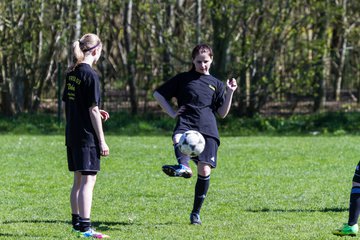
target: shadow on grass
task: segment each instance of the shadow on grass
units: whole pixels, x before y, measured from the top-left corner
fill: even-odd
[[[253,213],[265,212],[285,212],[283,213],[290,212],[325,212],[323,213],[330,212],[347,212],[348,210],[348,208],[333,208],[315,209],[274,209],[264,208],[262,209],[249,209],[245,211],[250,212],[255,212]]]
[[[27,223],[47,223],[52,224],[56,223],[56,224],[60,223],[67,224],[71,224],[71,221],[55,220],[44,220],[34,219],[32,220],[21,220],[5,221],[1,223],[4,224],[8,224]],[[96,221],[92,221],[92,225],[95,227],[103,225],[110,225],[108,226],[117,225],[133,225],[137,223],[132,222],[114,222],[102,221],[104,222]]]
[[[2,225],[11,224],[28,224],[26,223],[33,224],[41,223],[50,224],[68,224],[69,226],[69,233],[71,229],[71,221],[51,220],[41,220],[37,219],[39,220],[19,220],[5,221],[1,223]],[[106,222],[108,221],[100,222],[95,221],[91,223],[97,230],[101,231],[110,230],[114,228],[111,226],[116,226],[123,225],[121,226],[130,225],[135,225],[138,223],[124,222]],[[14,239],[18,239],[22,237],[37,238],[39,238],[39,236],[27,234],[27,233],[18,234],[16,233],[0,233],[0,238],[3,237],[10,237]],[[48,236],[46,237],[51,237],[53,239],[61,238],[63,237],[55,236]]]
[[[134,221],[124,222],[104,221],[92,221],[92,226],[96,228],[97,230],[101,231],[112,230],[117,229],[116,226],[123,226],[140,225],[144,225],[144,224]],[[3,225],[7,224],[11,224],[32,223],[37,223],[56,224],[68,224],[70,228],[71,224],[71,221],[53,220],[38,220],[34,219],[36,220],[20,220],[6,221],[2,222]],[[178,223],[170,222],[167,222],[163,223],[156,223],[152,224],[157,226],[164,225],[164,226],[177,224]],[[5,234],[1,234],[0,232],[0,236],[8,236]]]
[[[91,223],[95,228],[96,230],[101,231],[110,231],[109,233],[111,236],[111,231],[121,230],[119,226],[143,225],[142,223],[132,222],[124,222],[106,221],[98,222],[100,221],[95,221]],[[46,224],[68,224],[69,226],[69,234],[71,231],[71,221],[53,220],[42,220],[39,219],[35,220],[15,220],[0,222],[0,224],[4,225],[9,224],[35,224],[39,223]],[[26,233],[0,233],[0,238],[4,237],[13,239],[26,238],[35,238],[37,239],[42,237],[43,236],[34,235]],[[167,222],[165,223],[161,223],[151,224],[151,225],[155,226],[170,225],[174,225],[178,223],[171,222]],[[56,239],[63,239],[63,236],[56,236],[50,235],[52,236],[46,236],[47,238]]]
[[[13,239],[18,239],[24,237],[35,238],[39,238],[39,236],[27,234],[14,234],[4,233],[0,233],[0,237],[11,237]],[[46,237],[51,237],[53,239],[60,239],[63,237],[55,236],[48,236]]]

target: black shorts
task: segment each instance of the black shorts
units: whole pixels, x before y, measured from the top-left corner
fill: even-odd
[[[353,178],[353,182],[355,182],[360,183],[360,160],[358,164],[356,167],[355,172]]]
[[[88,147],[84,146],[82,147],[67,147],[67,151],[68,167],[69,171],[92,172],[96,172],[100,171],[100,149],[97,147]]]
[[[216,168],[217,162],[217,156],[218,146],[219,146],[218,142],[215,138],[206,136],[204,134],[205,142],[206,142],[204,150],[199,156],[190,158],[196,163],[201,162],[201,163],[205,163],[209,165],[213,168]]]

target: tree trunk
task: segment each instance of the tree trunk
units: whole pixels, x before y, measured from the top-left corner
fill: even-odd
[[[75,30],[74,40],[80,39],[81,35],[81,14],[82,0],[77,0],[76,3],[76,8],[75,13],[76,17]]]
[[[132,30],[131,26],[132,18],[133,2],[134,1],[130,0],[125,4],[124,21],[124,31],[125,45],[125,49],[127,53],[127,67],[126,65],[127,73],[127,81],[128,83],[130,96],[131,112],[134,115],[136,115],[138,111],[137,92],[137,88],[135,72],[135,64],[136,54],[133,50],[132,36]]]
[[[0,112],[6,116],[11,116],[15,113],[14,112],[11,106],[12,102],[9,85],[9,81],[5,81],[3,85],[2,83],[1,90],[1,105],[2,107]]]
[[[195,18],[196,24],[196,42],[198,45],[201,41],[201,20],[202,0],[196,0],[196,20]]]
[[[319,103],[319,104],[316,110],[321,111],[325,108],[326,100],[326,88],[327,84],[331,82],[331,60],[332,62],[330,51],[331,51],[330,46],[331,48],[332,36],[332,32],[333,30],[328,28],[327,26],[327,31],[326,36],[327,40],[326,42],[326,46],[324,46],[325,50],[323,54],[322,60],[323,68],[323,76],[320,82],[318,95]]]
[[[357,96],[357,103],[360,104],[360,71],[358,70],[356,70],[356,81],[357,85],[356,89],[357,93],[356,98]]]
[[[314,69],[316,69],[314,80],[317,84],[315,91],[316,93],[314,99],[314,112],[318,112],[323,110],[325,106],[326,100],[326,93],[325,91],[327,82],[330,82],[331,65],[331,61],[330,50],[332,39],[332,30],[329,26],[326,10],[319,13],[320,17],[317,24],[315,28],[318,29],[317,39],[324,42],[321,50],[322,58],[318,60],[320,64],[315,63]]]
[[[213,9],[211,12],[211,17],[214,34],[213,32],[214,67],[213,65],[214,75],[218,78],[222,80],[227,77],[227,56],[231,40],[232,34],[235,30],[237,25],[240,20],[240,15],[239,17],[237,13],[235,20],[230,19],[235,13],[233,8],[231,8],[230,4],[224,7],[220,1],[213,0]]]
[[[162,38],[164,44],[164,48],[162,53],[163,59],[163,69],[162,67],[163,73],[163,79],[164,81],[168,80],[171,76],[171,69],[170,65],[171,59],[170,53],[171,55],[171,51],[169,42],[167,38]],[[174,28],[175,23],[174,22],[174,8],[173,4],[169,3],[168,3],[166,7],[166,16],[164,24],[165,32],[166,30],[166,35],[171,36],[172,36]]]
[[[341,95],[341,90],[343,78],[343,73],[345,64],[347,43],[348,39],[347,40],[348,31],[347,26],[348,28],[347,13],[346,9],[347,10],[346,6],[347,4],[347,0],[343,0],[343,12],[342,21],[344,33],[343,34],[342,44],[340,57],[340,61],[338,71],[338,75],[336,80],[335,99],[337,102],[340,101]]]
[[[243,64],[240,69],[239,76],[239,90],[240,94],[239,95],[238,106],[238,110],[236,115],[241,116],[245,116],[247,111],[248,104],[247,97],[248,87],[250,87],[246,84],[247,82],[247,65]],[[246,21],[244,21],[244,25],[242,30],[241,39],[241,56],[240,56],[243,61],[243,62],[247,62],[246,59],[247,58],[246,53],[246,49],[247,29],[248,31]]]

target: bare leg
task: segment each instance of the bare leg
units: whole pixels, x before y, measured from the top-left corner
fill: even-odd
[[[91,219],[90,218],[91,210],[93,194],[93,190],[95,185],[96,179],[96,175],[82,175],[81,178],[81,185],[78,199],[79,207],[79,214],[81,218]]]
[[[74,172],[74,176],[72,189],[71,191],[70,198],[71,208],[72,214],[79,214],[79,208],[78,201],[79,193],[81,185],[81,173],[79,172]]]

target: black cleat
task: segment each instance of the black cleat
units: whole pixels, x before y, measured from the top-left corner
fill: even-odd
[[[188,167],[184,165],[180,164],[178,165],[166,165],[162,166],[162,171],[169,176],[174,177],[181,177],[188,178],[192,177],[192,172],[191,168]]]
[[[194,225],[201,225],[202,223],[200,219],[200,218],[199,214],[195,213],[191,213],[190,216],[190,223]]]

